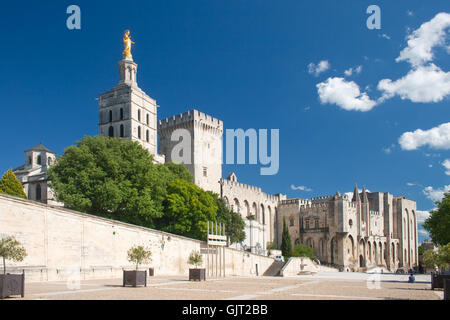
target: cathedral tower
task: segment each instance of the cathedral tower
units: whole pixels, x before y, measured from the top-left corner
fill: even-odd
[[[118,63],[120,79],[119,84],[110,90],[100,95],[99,99],[99,134],[104,136],[113,137],[119,137],[138,142],[153,155],[156,162],[164,162],[163,158],[157,155],[157,110],[158,106],[155,100],[150,97],[141,89],[137,86],[137,65],[132,59],[131,55],[126,56],[124,53],[124,58]]]

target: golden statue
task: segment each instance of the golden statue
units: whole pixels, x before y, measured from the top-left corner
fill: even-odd
[[[123,41],[124,45],[123,58],[132,60],[131,49],[131,44],[135,44],[134,43],[129,36],[130,32],[129,30],[126,30],[124,34]]]

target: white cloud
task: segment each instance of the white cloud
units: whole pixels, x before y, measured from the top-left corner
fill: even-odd
[[[432,61],[433,57],[432,49],[436,46],[441,46],[445,45],[446,29],[450,27],[450,13],[440,12],[432,19],[424,23],[411,34],[407,37],[408,41],[407,42],[408,46],[401,51],[399,56],[396,60],[397,62],[402,61],[407,61],[414,66],[419,66],[424,64],[424,63]]]
[[[413,11],[409,10],[407,10],[407,15],[409,16],[413,16],[414,15]]]
[[[312,190],[312,189],[305,186],[296,186],[292,184],[291,187],[292,190],[298,190],[302,191],[311,192]]]
[[[435,149],[450,149],[450,122],[448,122],[427,130],[418,129],[412,132],[406,132],[401,135],[399,139],[399,144],[403,150],[415,150],[422,146],[428,146]]]
[[[344,71],[345,76],[351,76],[353,73],[354,71],[356,74],[360,74],[362,70],[362,66],[360,66],[362,65],[358,66],[354,68],[350,68]]]
[[[378,84],[378,90],[382,91],[383,95],[379,100],[380,102],[398,95],[402,100],[407,99],[413,102],[429,103],[430,102],[439,102],[441,101],[450,94],[450,72],[443,72],[440,68],[433,64],[426,66],[420,66],[411,70],[403,77],[397,80],[393,81],[390,79],[382,79]]]
[[[384,34],[382,34],[379,36],[388,40],[389,40],[392,38],[386,34],[382,33]]]
[[[345,110],[368,111],[372,109],[376,104],[376,102],[370,99],[368,95],[364,92],[360,92],[359,86],[353,81],[347,81],[343,78],[337,77],[330,78],[316,85],[318,89],[319,98],[322,104],[328,103],[337,105]]]
[[[423,192],[426,196],[429,199],[433,201],[440,201],[443,199],[444,195],[444,193],[449,192],[450,192],[450,185],[447,185],[441,188],[435,189],[433,187],[429,186],[425,188],[424,188]]]
[[[416,213],[416,218],[418,223],[423,223],[429,216],[430,215],[430,211],[425,211],[417,210]]]
[[[345,192],[344,195],[347,195],[348,199],[352,200],[354,193],[353,191],[349,192]],[[362,189],[358,189],[358,193],[361,193],[362,191]],[[366,192],[370,193],[371,191],[368,189],[366,189]]]
[[[317,77],[320,73],[324,72],[330,68],[330,63],[326,60],[323,60],[316,64],[318,65],[311,62],[308,66],[308,73],[313,74]]]
[[[446,175],[450,175],[450,159],[446,159],[442,164],[445,168],[446,169],[445,173]]]
[[[425,237],[429,237],[429,232],[423,229],[418,229],[418,233],[423,236]]]

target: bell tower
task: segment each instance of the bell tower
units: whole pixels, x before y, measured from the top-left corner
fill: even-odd
[[[154,158],[154,162],[164,162],[164,158],[157,154],[157,108],[159,107],[154,99],[147,95],[137,84],[137,64],[134,62],[130,52],[131,43],[133,43],[129,37],[128,29],[124,37],[124,43],[125,49],[123,53],[123,59],[118,62],[119,72],[119,84],[106,92],[99,95],[99,134],[104,136],[113,137],[117,137],[139,142]]]

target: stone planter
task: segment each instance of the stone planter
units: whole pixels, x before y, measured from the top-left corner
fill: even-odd
[[[193,268],[195,269],[190,268],[189,271],[189,281],[193,280],[196,281],[206,280],[206,269],[204,268]]]
[[[23,272],[22,274],[1,274],[0,277],[0,298],[3,299],[9,296],[14,295],[21,295],[21,297],[24,297],[25,276]]]
[[[450,275],[438,274],[433,272],[432,274],[431,272],[431,289],[433,290],[437,288],[439,288],[443,289],[444,287],[444,280],[450,280]]]
[[[146,287],[147,285],[147,272],[145,271],[134,270],[128,271],[123,270],[123,285],[124,287],[128,285],[134,287],[141,286],[141,285]]]
[[[446,279],[444,281],[444,300],[450,300],[450,280]]]

